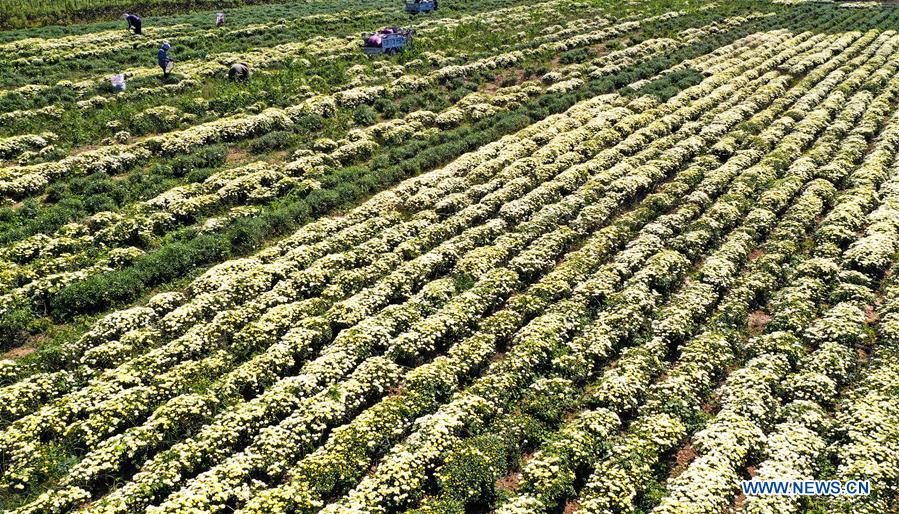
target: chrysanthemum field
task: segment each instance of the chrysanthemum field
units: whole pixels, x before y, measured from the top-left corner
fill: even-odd
[[[213,27],[214,10],[145,17],[142,36],[126,33],[122,19],[0,31],[0,388],[0,511],[19,514],[317,513],[328,514],[624,513],[663,514],[894,514],[899,512],[899,6],[876,2],[636,0],[441,0],[439,10],[410,18],[400,0],[308,0],[231,9],[224,27]],[[740,483],[747,480],[869,480],[868,495],[744,495]],[[391,25],[415,28],[414,43],[396,55],[365,56],[360,33]],[[154,58],[164,40],[178,61],[165,79]],[[254,72],[246,83],[228,81],[228,65],[245,61]],[[126,91],[113,90],[109,75],[126,73]]]

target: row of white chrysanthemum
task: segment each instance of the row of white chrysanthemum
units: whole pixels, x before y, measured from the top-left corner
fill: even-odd
[[[0,138],[0,160],[14,159],[27,152],[34,152],[43,150],[52,144],[56,137],[55,133],[49,132],[38,134],[30,134]]]

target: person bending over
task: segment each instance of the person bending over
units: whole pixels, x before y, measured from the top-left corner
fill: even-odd
[[[230,68],[228,73],[229,79],[241,82],[245,82],[249,78],[250,70],[248,64],[244,62],[239,63],[234,63]]]
[[[142,23],[141,18],[137,15],[130,13],[125,13],[123,16],[127,22],[129,31],[133,30],[135,34],[142,34]]]

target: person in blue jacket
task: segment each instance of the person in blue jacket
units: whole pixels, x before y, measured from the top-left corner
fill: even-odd
[[[171,70],[171,64],[175,61],[168,56],[168,51],[171,47],[169,43],[166,40],[160,48],[157,55],[157,61],[160,67],[162,68],[164,77],[168,77]]]
[[[130,13],[125,13],[123,17],[125,18],[128,24],[128,31],[133,29],[135,34],[141,34],[142,28],[142,22],[140,17],[134,14]]]

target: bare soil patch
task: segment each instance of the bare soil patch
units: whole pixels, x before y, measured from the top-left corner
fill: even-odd
[[[238,164],[248,162],[252,159],[251,155],[245,150],[238,148],[233,147],[229,147],[227,153],[226,158],[226,162],[233,164]]]
[[[695,458],[697,455],[693,447],[691,442],[687,442],[677,453],[675,457],[675,464],[670,473],[670,477],[674,478],[680,475]]]
[[[0,359],[7,359],[16,360],[27,356],[35,352],[36,348],[29,346],[20,346],[11,349],[1,355],[0,354]]]
[[[876,311],[873,306],[867,305],[864,310],[867,324],[874,324],[878,321],[879,317],[878,313]]]
[[[757,310],[749,314],[747,322],[747,328],[751,334],[756,335],[763,333],[766,325],[773,318],[769,314],[761,310]]]
[[[521,472],[515,472],[499,478],[495,484],[495,490],[511,491],[515,491],[520,484],[522,477]]]
[[[579,509],[580,505],[576,499],[572,499],[566,503],[565,508],[564,506],[563,514],[571,514],[575,512]]]

